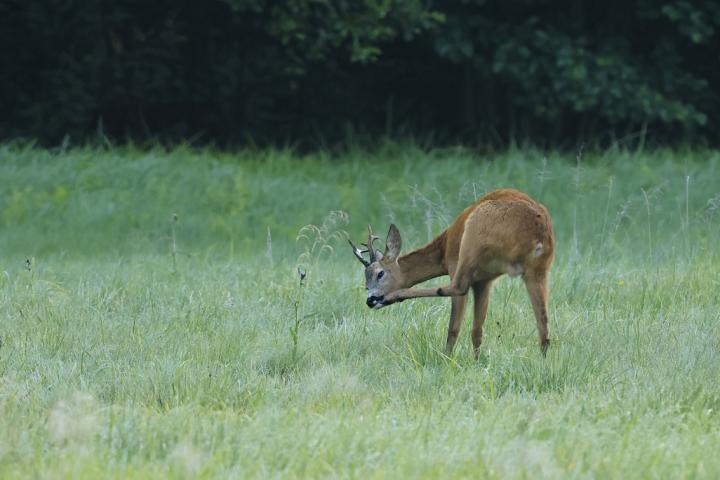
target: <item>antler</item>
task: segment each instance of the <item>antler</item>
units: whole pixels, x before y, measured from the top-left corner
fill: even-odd
[[[378,236],[373,235],[370,225],[368,225],[368,239],[367,243],[360,243],[367,249],[362,250],[355,245],[349,238],[348,241],[353,249],[353,253],[358,260],[367,268],[372,262],[379,261],[382,257],[382,253],[374,248],[373,243],[375,240],[379,240]],[[362,254],[369,253],[369,262],[363,258]]]
[[[371,263],[378,260],[377,256],[377,252],[374,247],[372,243],[380,237],[373,235],[372,230],[370,225],[368,225],[368,241],[366,245],[369,253]]]
[[[370,266],[370,262],[369,262],[363,258],[362,253],[363,253],[367,252],[359,249],[352,241],[348,239],[349,242],[353,250],[353,253],[358,260],[366,267]]]

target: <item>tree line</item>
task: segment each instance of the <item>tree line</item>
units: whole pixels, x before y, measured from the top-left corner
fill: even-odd
[[[2,0],[0,12],[0,138],[28,138],[51,144],[69,138],[80,141],[99,134],[119,140],[165,139],[232,144],[273,144],[289,142],[310,145],[341,140],[352,134],[369,136],[423,136],[430,139],[499,144],[528,140],[541,145],[568,146],[587,138],[602,141],[646,137],[664,145],[689,142],[720,143],[720,3],[713,0],[446,0],[205,0],[115,0]]]

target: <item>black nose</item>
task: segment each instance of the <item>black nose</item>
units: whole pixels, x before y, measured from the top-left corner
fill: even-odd
[[[376,304],[381,303],[384,298],[384,296],[378,296],[380,297],[374,296],[370,296],[369,298],[368,296],[366,303],[369,308],[373,308]]]

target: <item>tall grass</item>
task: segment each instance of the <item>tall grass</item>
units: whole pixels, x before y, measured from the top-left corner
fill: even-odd
[[[710,151],[583,154],[582,159],[547,152],[515,151],[485,159],[463,149],[424,151],[406,145],[386,145],[375,152],[351,151],[338,159],[322,154],[300,157],[289,151],[154,151],[77,149],[61,152],[0,146],[0,478],[309,477],[478,477],[482,478],[693,477],[716,478],[720,473],[720,386],[720,313],[717,239],[720,235],[720,154]],[[467,321],[453,357],[442,352],[449,313],[447,300],[417,300],[375,312],[365,308],[362,272],[343,239],[348,235],[359,238],[369,222],[379,231],[396,221],[407,249],[424,243],[479,194],[502,185],[520,188],[541,200],[552,213],[558,240],[557,260],[551,275],[551,347],[546,358],[540,356],[530,304],[520,282],[502,278],[493,291],[480,360],[473,360]],[[300,288],[297,267],[307,274]]]

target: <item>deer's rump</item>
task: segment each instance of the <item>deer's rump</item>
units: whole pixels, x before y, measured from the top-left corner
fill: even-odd
[[[463,223],[463,231],[459,239],[458,252],[458,264],[470,264],[480,277],[498,275],[505,273],[515,276],[538,267],[545,266],[551,260],[553,253],[552,227],[548,213],[544,206],[522,194],[508,198],[483,199],[469,209]]]

